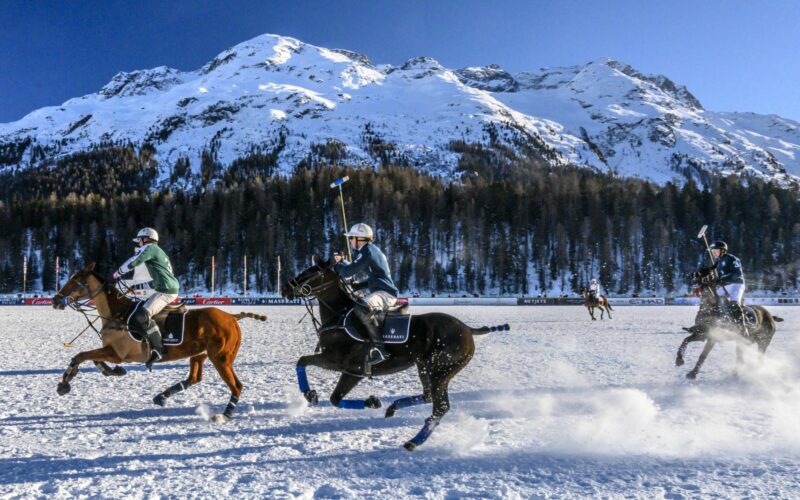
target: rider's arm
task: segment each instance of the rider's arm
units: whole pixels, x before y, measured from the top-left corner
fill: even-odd
[[[117,272],[120,274],[124,274],[131,271],[137,266],[148,260],[152,257],[153,252],[150,244],[137,248],[137,249],[133,256],[123,263],[119,268]]]
[[[359,253],[353,262],[348,264],[341,262],[334,265],[334,270],[341,276],[345,278],[349,278],[360,272],[364,272],[369,268],[369,264],[368,260],[363,253]]]

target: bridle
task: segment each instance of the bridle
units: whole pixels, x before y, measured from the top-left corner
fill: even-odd
[[[101,334],[94,324],[97,320],[101,319],[113,322],[114,318],[108,318],[97,313],[97,306],[93,303],[93,299],[105,291],[108,285],[108,281],[95,273],[90,273],[101,283],[96,291],[92,291],[89,286],[88,280],[84,281],[78,280],[74,277],[69,280],[77,284],[82,296],[86,290],[86,298],[78,300],[74,299],[69,295],[61,298],[60,303],[69,308],[82,314],[87,322],[87,326],[65,346],[72,343],[90,328],[96,332],[98,337],[102,338]],[[117,293],[118,299],[133,291],[127,286],[119,281],[114,289]],[[126,290],[122,290],[117,286],[123,286]],[[58,292],[54,298],[61,296]]]
[[[336,275],[336,279],[325,281],[326,270],[317,264],[317,269],[308,276],[300,280],[293,278],[286,283],[294,295],[302,300],[306,309],[306,313],[299,321],[301,323],[306,316],[310,316],[318,334],[323,325],[321,320],[316,317],[313,308],[313,300],[316,299],[321,307],[323,306],[335,315],[341,313],[319,297],[319,295],[334,287],[338,287],[347,290],[348,285],[342,277]],[[319,284],[311,285],[314,280],[319,280]]]

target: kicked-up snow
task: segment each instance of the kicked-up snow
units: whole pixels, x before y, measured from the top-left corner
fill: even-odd
[[[210,416],[223,411],[229,392],[208,362],[204,382],[172,397],[163,409],[152,404],[153,396],[187,376],[187,361],[158,364],[151,374],[138,365],[126,365],[129,374],[120,378],[104,378],[91,364],[83,365],[68,395],[58,396],[55,388],[71,356],[100,345],[95,334],[85,333],[71,350],[62,346],[84,327],[83,318],[75,312],[29,307],[0,307],[0,384],[0,497],[164,497],[355,498],[386,496],[438,498],[483,497],[510,498],[552,497],[671,498],[710,497],[797,498],[800,494],[800,432],[796,423],[800,408],[800,308],[773,307],[770,312],[785,318],[761,364],[754,349],[747,349],[743,366],[736,367],[734,346],[726,342],[715,347],[696,381],[684,378],[699,354],[702,344],[689,345],[685,367],[674,367],[675,353],[696,311],[692,307],[619,307],[611,320],[592,322],[583,307],[439,307],[473,326],[509,323],[512,331],[476,337],[476,357],[450,384],[451,410],[427,442],[411,454],[400,446],[416,434],[431,411],[430,405],[402,409],[388,420],[383,413],[392,400],[422,392],[415,370],[362,382],[349,397],[379,396],[384,406],[378,410],[336,410],[325,400],[317,407],[309,407],[298,391],[294,366],[298,357],[313,352],[316,338],[308,323],[297,324],[305,310],[298,307],[235,307],[229,311],[248,310],[269,316],[268,323],[242,319],[243,343],[234,366],[245,387],[235,419],[225,424],[211,423]],[[312,367],[308,371],[311,385],[327,398],[338,376]],[[434,310],[416,306],[416,314]]]

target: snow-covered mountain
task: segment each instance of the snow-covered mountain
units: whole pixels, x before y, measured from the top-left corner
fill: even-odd
[[[473,143],[542,159],[554,165],[574,164],[617,174],[664,182],[692,177],[702,181],[711,173],[745,173],[793,184],[800,180],[800,124],[775,115],[707,112],[689,91],[663,76],[644,75],[628,65],[612,60],[596,60],[585,65],[511,74],[496,66],[450,70],[428,57],[418,57],[400,66],[374,65],[364,54],[318,47],[288,37],[262,35],[224,51],[197,71],[185,72],[165,67],[118,74],[97,93],[69,100],[60,106],[42,108],[13,123],[0,124],[0,169],[21,168],[106,144],[153,144],[163,181],[179,158],[186,158],[196,172],[203,151],[212,152],[223,166],[252,153],[277,154],[277,167],[286,172],[311,155],[327,155],[341,163],[375,165],[385,161],[405,162],[437,175],[454,175],[463,145]]]

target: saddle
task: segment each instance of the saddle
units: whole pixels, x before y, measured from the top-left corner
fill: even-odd
[[[162,341],[165,346],[177,346],[182,344],[184,335],[185,325],[185,317],[188,310],[183,302],[174,306],[168,305],[153,317],[153,319],[158,327],[162,337]],[[146,334],[132,318],[137,309],[143,305],[144,301],[137,301],[132,306],[125,317],[126,326],[131,338],[138,342],[142,341]]]
[[[404,344],[409,338],[411,314],[409,312],[409,306],[408,299],[402,298],[397,300],[396,304],[384,313],[378,313],[375,317],[380,325],[382,337],[385,344]],[[363,332],[364,327],[360,320],[353,313],[352,307],[338,318],[336,324],[320,329],[320,335],[335,330],[343,330],[354,340],[361,343],[369,342]]]

